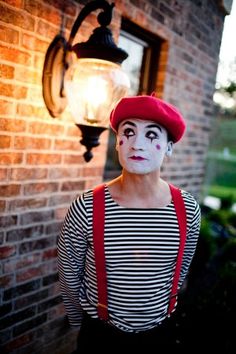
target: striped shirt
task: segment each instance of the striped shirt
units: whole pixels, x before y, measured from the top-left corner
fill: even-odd
[[[129,332],[137,332],[150,329],[161,323],[167,316],[170,293],[179,245],[179,227],[173,201],[164,208],[129,208],[121,206],[113,200],[106,185],[105,187],[105,219],[104,242],[107,278],[109,322],[122,330]],[[72,202],[64,221],[58,243],[58,255],[59,277],[63,300],[69,320],[71,326],[80,326],[84,309],[92,318],[97,318],[97,288],[92,227],[92,205],[93,197],[92,190],[88,190]],[[180,288],[187,274],[196,248],[200,226],[200,207],[192,195],[182,189],[182,195],[185,204],[187,219],[187,236],[178,288]]]

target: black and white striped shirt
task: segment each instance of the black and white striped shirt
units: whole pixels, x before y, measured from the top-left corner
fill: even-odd
[[[108,288],[108,302],[109,320],[111,324],[125,331],[136,332],[149,329],[154,327],[166,318],[168,309],[170,292],[179,244],[179,227],[173,202],[162,208],[129,208],[118,205],[112,198],[107,187],[105,187],[105,222],[104,241],[106,265]],[[97,318],[97,289],[92,227],[92,190],[89,190],[73,201],[66,216],[58,242],[58,259],[60,284],[64,303],[70,324],[74,326],[81,326],[82,310]],[[186,208],[187,220],[187,236],[180,278],[178,287],[180,288],[186,276],[196,248],[200,226],[200,208],[194,197],[187,192],[182,190],[182,194]]]

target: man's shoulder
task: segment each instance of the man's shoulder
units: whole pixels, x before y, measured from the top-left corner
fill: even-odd
[[[200,207],[196,197],[191,193],[185,190],[186,189],[181,189],[181,193],[183,198],[186,203],[189,203],[196,206],[196,207]]]

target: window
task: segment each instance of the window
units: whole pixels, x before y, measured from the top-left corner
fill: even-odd
[[[128,95],[145,94],[149,94],[156,89],[157,81],[157,77],[161,45],[163,41],[158,37],[146,31],[138,26],[127,20],[123,19],[121,27],[120,38],[119,36],[118,46],[125,50],[129,55],[127,59],[123,62],[122,67],[130,77],[131,86]],[[117,177],[121,171],[121,166],[120,166],[115,148],[115,135],[110,128],[109,135],[107,158],[104,173],[104,180],[108,180]]]

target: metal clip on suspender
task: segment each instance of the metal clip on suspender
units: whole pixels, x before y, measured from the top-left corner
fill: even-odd
[[[103,184],[96,187],[93,192],[93,237],[96,269],[98,293],[98,302],[97,306],[98,310],[98,317],[106,321],[108,320],[107,293],[107,289],[106,268],[105,263],[104,240],[105,199],[105,186]],[[177,299],[178,285],[180,274],[183,255],[186,238],[186,212],[184,202],[180,190],[171,184],[169,184],[177,216],[180,233],[180,243],[177,258],[175,272],[173,278],[172,286],[168,311],[168,315],[170,315],[174,308]]]

